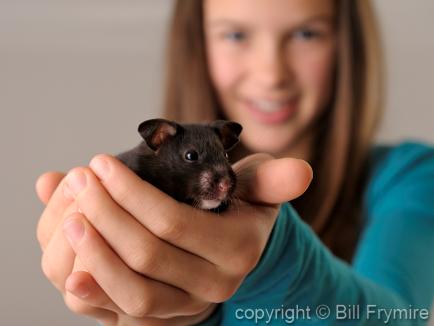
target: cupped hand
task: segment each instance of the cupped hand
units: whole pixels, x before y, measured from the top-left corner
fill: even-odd
[[[279,203],[295,198],[304,192],[312,177],[312,171],[305,161],[290,159],[274,160],[267,155],[257,154],[246,158],[235,165],[239,181],[239,200],[224,214],[219,215],[195,209],[175,201],[139,178],[117,160],[107,155],[99,155],[92,160],[89,168],[74,168],[60,184],[49,201],[38,226],[38,238],[43,249],[43,270],[52,283],[63,293],[67,304],[73,311],[92,316],[109,324],[115,324],[121,320],[128,325],[138,324],[146,319],[148,324],[159,324],[169,317],[172,325],[176,319],[180,324],[189,323],[182,315],[203,319],[213,310],[213,303],[225,301],[236,291],[244,278],[256,265],[266,244],[277,214]],[[43,201],[49,192],[41,184],[51,184],[47,179],[61,180],[62,175],[45,175],[38,183],[38,193]],[[63,234],[64,227],[68,234],[69,244]]]

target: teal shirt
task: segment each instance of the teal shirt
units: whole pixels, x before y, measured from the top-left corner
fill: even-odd
[[[289,203],[282,206],[266,248],[257,267],[248,275],[234,296],[219,306],[212,316],[200,325],[236,325],[240,324],[287,325],[336,325],[426,325],[434,296],[434,148],[422,143],[406,142],[396,146],[375,146],[371,156],[371,174],[363,196],[365,224],[351,265],[334,256],[322,243],[313,231],[298,215]]]

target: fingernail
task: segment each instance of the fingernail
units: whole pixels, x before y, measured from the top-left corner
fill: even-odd
[[[104,179],[108,176],[109,172],[109,166],[108,162],[104,159],[100,157],[96,157],[92,159],[89,165],[98,177],[103,180]]]
[[[90,295],[90,291],[89,287],[85,284],[83,283],[79,283],[74,285],[70,285],[67,278],[65,285],[66,290],[70,292],[74,295],[83,299],[89,296]]]
[[[71,190],[66,182],[63,185],[63,193],[66,199],[74,199],[74,196]]]
[[[82,222],[77,218],[76,217],[72,217],[65,220],[63,227],[65,233],[69,241],[74,244],[78,242],[82,237],[84,234],[84,226]]]
[[[71,171],[67,176],[66,181],[67,187],[72,193],[76,195],[85,188],[86,184],[86,177],[84,173],[79,171]]]

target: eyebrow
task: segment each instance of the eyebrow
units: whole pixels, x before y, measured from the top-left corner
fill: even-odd
[[[335,17],[334,15],[322,14],[318,14],[320,15],[313,16],[295,23],[291,28],[292,29],[311,23],[322,22],[335,24]],[[222,19],[211,20],[209,23],[210,27],[228,26],[241,25],[246,25],[246,23],[241,21],[234,20],[225,18],[220,18]]]

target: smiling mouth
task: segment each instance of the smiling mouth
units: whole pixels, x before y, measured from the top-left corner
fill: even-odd
[[[282,107],[285,107],[291,104],[291,100],[277,100],[279,101],[273,100],[269,100],[262,99],[258,100],[248,100],[248,103],[252,106],[253,106],[257,109],[264,112],[274,112],[278,111],[282,109]]]
[[[290,98],[292,99],[276,100],[261,99],[249,100],[243,100],[244,105],[247,110],[252,116],[256,120],[262,123],[271,124],[282,123],[288,121],[297,111],[298,105],[298,98]]]

